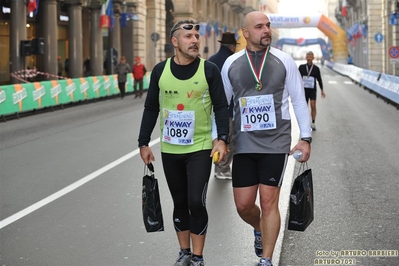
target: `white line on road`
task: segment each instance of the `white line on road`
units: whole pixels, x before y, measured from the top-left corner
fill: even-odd
[[[139,154],[139,148],[114,161],[92,173],[51,195],[3,220],[0,223],[0,229],[18,220],[35,211],[74,190],[104,173],[126,161],[134,156]],[[281,226],[279,236],[274,250],[273,259],[274,265],[278,266],[281,254],[282,245],[283,243],[286,220],[288,217],[289,203],[289,199],[293,178],[295,164],[295,160],[293,158],[289,158],[285,172],[283,184],[281,188],[279,206],[281,218]],[[292,147],[295,145],[299,138],[299,129],[296,122],[296,118],[292,110],[292,105],[290,109],[292,124]],[[157,138],[149,143],[149,147],[158,143],[161,139]]]
[[[286,222],[288,218],[289,213],[289,202],[292,184],[295,177],[294,175],[294,171],[296,160],[291,156],[290,156],[287,164],[280,192],[279,204],[279,208],[281,219],[281,223],[280,230],[273,254],[273,265],[278,266],[280,261],[281,254],[285,231]],[[296,145],[299,139],[300,133],[295,114],[294,114],[292,105],[290,105],[291,124],[292,129],[291,136],[292,137],[291,146],[292,147]]]
[[[131,158],[139,153],[139,148],[133,151],[112,162],[105,166],[88,175],[66,187],[51,195],[28,207],[1,221],[0,222],[0,229],[16,221],[33,212],[46,205],[59,198],[76,189],[111,169],[117,166]],[[158,138],[149,143],[149,146],[153,146],[161,140]]]

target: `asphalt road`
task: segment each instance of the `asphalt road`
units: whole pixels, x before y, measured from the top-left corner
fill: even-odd
[[[0,266],[68,266],[171,265],[177,256],[178,248],[171,217],[172,201],[163,175],[158,142],[159,130],[154,130],[152,147],[156,156],[155,173],[159,181],[165,225],[165,232],[146,234],[141,213],[141,184],[144,168],[136,147],[144,100],[128,96],[123,100],[113,99],[25,117],[0,124]],[[347,259],[346,263],[356,260],[356,265],[399,265],[398,248],[399,196],[399,157],[398,152],[399,114],[396,108],[324,66],[322,72],[327,98],[318,100],[317,130],[313,135],[312,154],[308,165],[313,170],[315,210],[315,220],[305,232],[288,231],[284,222],[275,254],[275,265],[309,266],[334,257],[339,252],[337,259]],[[258,259],[254,254],[252,229],[238,218],[234,205],[230,181],[216,180],[211,176],[207,201],[210,221],[204,254],[208,266],[257,265]],[[298,170],[298,164],[291,158],[283,186],[281,205],[282,219],[286,221],[289,187]],[[395,256],[387,257],[380,253],[367,254],[369,250],[393,250]],[[348,251],[366,251],[367,255],[354,256]]]

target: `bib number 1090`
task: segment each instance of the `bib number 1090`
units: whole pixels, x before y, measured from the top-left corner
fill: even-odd
[[[258,114],[245,115],[246,123],[254,123],[267,122],[269,121],[269,117],[268,113],[264,113],[262,114],[258,113]]]

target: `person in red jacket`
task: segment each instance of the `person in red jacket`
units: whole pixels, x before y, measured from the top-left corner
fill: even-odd
[[[141,59],[138,55],[135,59],[135,63],[133,67],[134,86],[135,98],[140,97],[141,99],[143,92],[143,78],[147,71],[144,65],[144,64],[141,63]],[[139,86],[139,90],[137,90],[137,85]]]

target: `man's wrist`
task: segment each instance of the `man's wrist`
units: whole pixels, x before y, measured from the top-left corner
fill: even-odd
[[[305,141],[309,143],[310,145],[312,142],[312,137],[305,137],[300,139],[303,141]]]
[[[219,135],[218,138],[219,142],[220,140],[226,142],[224,143],[229,144],[229,136],[227,135]]]
[[[147,145],[142,145],[138,147],[141,149],[149,146]]]

